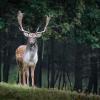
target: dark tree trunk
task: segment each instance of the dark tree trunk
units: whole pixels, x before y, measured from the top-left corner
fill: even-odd
[[[65,74],[66,76],[65,71],[63,71],[62,79],[63,77],[62,89],[65,87],[66,89],[65,85],[66,87],[66,81]]]
[[[65,77],[66,73],[66,70],[65,61],[66,63],[65,58],[66,60],[65,55],[65,51],[66,45],[66,41],[63,41],[63,47],[61,60],[62,68],[62,73],[63,71],[62,75],[63,81],[62,86],[62,90],[66,85],[66,77],[65,79],[66,75]]]
[[[55,80],[54,84],[56,84],[57,80],[58,80],[60,71],[57,71],[55,76]]]
[[[91,93],[89,92],[97,93],[97,91],[98,81],[97,83],[98,79],[97,77],[98,75],[97,76],[98,72],[97,69],[98,71],[97,66],[97,58],[95,57],[91,57],[91,72],[88,85],[86,92],[87,92]],[[93,91],[92,92],[92,90],[93,90]]]
[[[11,49],[12,48],[8,47],[4,49],[3,60],[3,65],[4,63],[3,68],[3,80],[4,82],[8,82],[9,72],[10,67],[11,55]]]
[[[6,82],[8,81],[7,72],[6,74],[6,69],[8,69],[7,66],[7,62],[8,64],[7,59],[7,49],[4,49],[3,58],[3,81]]]
[[[61,87],[61,82],[62,76],[62,72],[60,71],[58,84],[58,89],[62,88]]]
[[[50,80],[49,82],[50,78],[50,60],[49,49],[47,53],[48,53],[48,67],[47,72],[48,70],[47,75],[48,87],[49,89],[50,85]]]
[[[67,71],[66,73],[69,83],[71,89],[72,91],[72,86],[69,73]]]
[[[75,69],[74,73],[75,75],[75,79],[74,90],[78,91],[82,91],[82,71],[81,62],[81,58],[82,54],[81,49],[82,48],[80,44],[79,46],[77,43],[76,53],[75,64]]]
[[[2,61],[1,58],[2,60],[1,56],[2,58],[1,54],[1,50],[0,53],[0,83],[1,81],[1,71]]]
[[[37,66],[35,70],[35,74],[36,78],[35,76],[36,85],[39,87],[43,86],[42,85],[42,67],[43,63],[42,65],[43,55],[43,47],[44,49],[43,44],[43,40],[41,39],[39,43],[38,57],[38,61]]]
[[[54,88],[55,78],[55,73],[54,60],[54,39],[55,38],[51,37],[51,58],[50,56],[51,64],[51,78],[50,87],[53,88]]]
[[[49,78],[50,78],[50,68],[48,63],[48,69],[47,68],[48,72],[47,72],[48,89],[50,86]],[[48,62],[49,63],[49,62]]]

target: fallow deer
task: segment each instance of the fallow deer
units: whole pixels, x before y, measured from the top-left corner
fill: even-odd
[[[38,29],[39,31],[39,27],[38,27],[36,32],[32,33],[28,31],[24,30],[23,26],[22,25],[23,13],[20,11],[18,11],[17,20],[18,18],[18,23],[20,27],[20,29],[24,35],[24,36],[28,38],[27,43],[26,45],[22,45],[17,48],[16,51],[16,60],[18,64],[19,68],[19,83],[25,85],[29,85],[29,66],[31,70],[31,71],[32,86],[34,87],[34,72],[36,65],[38,61],[38,49],[37,38],[41,37],[43,32],[45,32],[49,23],[50,19],[50,18],[48,15],[46,18],[46,23],[44,28],[42,32],[41,30],[39,33]]]

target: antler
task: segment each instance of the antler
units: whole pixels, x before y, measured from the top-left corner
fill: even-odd
[[[20,11],[18,11],[17,17],[20,28],[20,29],[24,34],[26,37],[29,37],[29,34],[30,32],[23,29],[22,23],[23,15],[23,14],[25,14]]]
[[[40,34],[46,31],[48,25],[51,18],[50,16],[46,16],[46,24],[43,31],[38,32],[38,31],[35,33]],[[36,29],[39,30],[39,27]]]
[[[35,33],[35,34],[25,30],[24,29],[22,25],[23,14],[25,14],[20,11],[18,11],[17,17],[20,28],[20,29],[24,34],[26,37],[41,37],[42,34],[41,33],[45,32],[49,23],[49,22],[51,18],[50,16],[46,16],[46,24],[43,31],[38,32],[39,28],[39,26],[37,29]],[[29,35],[29,33],[30,33],[30,34]]]

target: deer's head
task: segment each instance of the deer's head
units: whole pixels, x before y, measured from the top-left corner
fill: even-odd
[[[39,30],[39,26],[36,31],[37,32],[32,33],[28,31],[24,30],[23,25],[22,27],[23,14],[21,11],[18,11],[18,15],[17,16],[18,22],[20,27],[19,28],[23,33],[27,38],[28,36],[28,41],[30,44],[34,44],[36,41],[36,39],[42,36],[42,32],[43,34],[46,30],[50,20],[50,17],[48,16],[46,16],[46,23],[44,28],[43,31],[37,31]]]

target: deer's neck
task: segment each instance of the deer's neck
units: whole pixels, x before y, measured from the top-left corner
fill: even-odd
[[[24,54],[24,60],[23,61],[28,64],[33,65],[35,64],[35,66],[38,60],[38,46],[36,41],[34,44],[29,44],[28,42],[26,49],[26,50]]]

